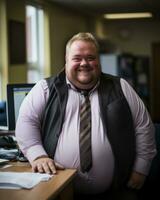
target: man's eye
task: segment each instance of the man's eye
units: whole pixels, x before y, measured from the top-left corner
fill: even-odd
[[[95,57],[88,57],[87,60],[90,61],[94,61],[95,59]]]
[[[82,60],[79,58],[73,58],[73,61],[78,62]]]

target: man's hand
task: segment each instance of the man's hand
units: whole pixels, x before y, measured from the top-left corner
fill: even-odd
[[[137,172],[133,171],[131,175],[130,179],[127,185],[129,188],[136,189],[141,189],[142,185],[143,186],[146,176]]]
[[[32,161],[31,165],[32,167],[32,171],[34,172],[45,173],[52,174],[56,174],[56,169],[64,169],[64,167],[63,166],[59,164],[54,162],[54,160],[46,156],[42,156],[40,157],[39,157],[33,161]]]

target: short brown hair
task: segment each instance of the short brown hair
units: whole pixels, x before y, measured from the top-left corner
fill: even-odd
[[[71,46],[73,42],[79,40],[83,41],[92,42],[95,46],[97,50],[97,52],[99,51],[99,47],[98,43],[96,39],[91,33],[87,32],[81,32],[75,35],[67,42],[66,47],[66,53],[67,53]]]

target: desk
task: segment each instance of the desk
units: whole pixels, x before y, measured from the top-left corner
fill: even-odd
[[[3,200],[10,200],[8,199],[17,200],[49,200],[53,199],[58,200],[72,200],[73,198],[73,194],[72,181],[76,174],[76,170],[72,169],[67,169],[63,170],[59,170],[55,176],[50,180],[46,182],[42,182],[40,183],[32,189],[28,190],[24,189],[17,190],[7,189],[0,189],[0,199]],[[14,162],[12,166],[5,169],[0,169],[2,171],[9,171],[24,172],[31,171],[31,166],[27,163]]]

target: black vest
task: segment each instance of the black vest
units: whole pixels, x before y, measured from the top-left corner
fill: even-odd
[[[127,181],[133,167],[135,156],[135,136],[133,122],[131,112],[129,106],[123,93],[121,87],[119,78],[114,76],[108,75],[102,73],[100,77],[100,83],[98,88],[98,92],[100,107],[104,129],[105,129],[114,154],[115,162],[114,179],[113,184],[116,188],[122,186]],[[48,101],[46,105],[44,116],[42,124],[42,139],[44,147],[46,151],[50,157],[54,157],[55,152],[59,136],[60,135],[63,123],[68,96],[68,88],[66,83],[65,72],[63,71],[55,77],[47,78],[46,80],[48,84],[50,93]],[[101,162],[100,165],[104,165]]]

